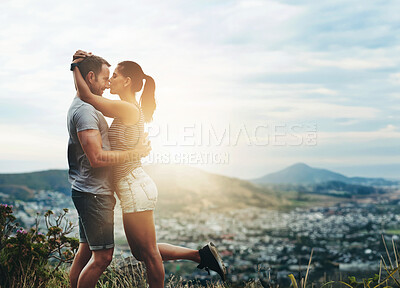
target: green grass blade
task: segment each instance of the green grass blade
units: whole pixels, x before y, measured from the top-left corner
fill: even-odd
[[[329,284],[331,284],[335,283],[335,281],[331,281],[329,282],[328,282],[324,284],[319,288],[321,288]]]
[[[290,279],[294,288],[298,288],[298,286],[295,278],[293,274],[289,274],[288,276]]]
[[[353,286],[349,285],[349,284],[342,281],[339,281],[339,283],[343,284],[351,288],[355,288]]]

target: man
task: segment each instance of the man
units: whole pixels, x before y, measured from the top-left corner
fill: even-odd
[[[146,156],[150,150],[149,146],[140,141],[135,151],[110,151],[110,144],[108,138],[108,126],[104,116],[91,105],[82,101],[76,95],[69,109],[67,118],[69,135],[68,149],[69,177],[72,187],[72,198],[79,215],[79,226],[80,242],[78,250],[70,270],[70,279],[71,287],[95,287],[100,276],[110,263],[112,259],[114,247],[114,212],[115,200],[112,188],[110,166],[125,162],[134,157]],[[78,50],[74,56],[74,61],[70,68],[77,65],[92,93],[101,96],[105,89],[109,89],[109,63],[101,57],[88,54],[83,55],[83,51]],[[85,58],[79,64],[75,63],[79,57]]]

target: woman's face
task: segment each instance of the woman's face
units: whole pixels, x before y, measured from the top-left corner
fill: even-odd
[[[119,73],[119,67],[117,66],[113,73],[113,74],[110,79],[110,93],[113,94],[119,94],[125,87],[124,85],[126,81],[126,77]]]

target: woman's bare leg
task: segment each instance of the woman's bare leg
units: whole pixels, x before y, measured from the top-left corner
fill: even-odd
[[[153,211],[149,211],[131,213],[127,213],[123,214],[124,227],[127,239],[132,251],[132,252],[137,259],[145,262],[149,287],[151,288],[164,288],[164,279],[165,273],[161,255],[160,254],[156,241],[155,225],[154,224]]]
[[[133,254],[137,260],[145,262],[147,271],[147,277],[150,288],[163,287],[165,273],[162,261],[184,259],[200,263],[199,268],[204,268],[212,270],[218,273],[224,282],[226,278],[226,271],[218,252],[212,242],[209,243],[200,250],[196,250],[164,243],[156,244],[156,237],[153,212],[152,210],[143,212],[127,213],[123,214],[123,219],[125,231],[129,245]]]
[[[170,244],[166,243],[157,243],[157,245],[163,261],[176,260],[190,260],[200,264],[200,255],[198,250],[191,249]],[[134,228],[127,227],[124,223],[125,231],[129,230],[127,236],[128,242],[130,246],[132,253],[136,259],[141,260],[139,253],[140,249],[140,245],[136,243],[136,239],[133,235],[131,238],[128,234],[135,233]],[[124,219],[127,217],[131,218],[129,215],[134,213],[124,214]],[[125,219],[124,222],[125,224]],[[153,225],[154,227],[154,222]]]
[[[200,263],[200,255],[198,250],[191,249],[183,247],[173,245],[165,243],[158,243],[158,248],[162,257],[163,262],[164,261],[173,260],[180,260],[178,259],[186,260],[190,260],[195,262]]]

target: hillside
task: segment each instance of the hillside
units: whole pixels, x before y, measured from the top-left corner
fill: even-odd
[[[366,196],[376,194],[382,194],[386,191],[367,185],[357,183],[365,183],[366,179],[372,183],[377,182],[372,178],[356,178],[355,184],[348,182],[350,178],[328,170],[312,168],[304,164],[296,164],[281,171],[266,176],[253,182],[206,172],[200,169],[182,165],[150,165],[143,167],[156,183],[159,190],[158,210],[163,213],[170,212],[196,212],[208,209],[220,211],[254,206],[272,209],[278,209],[298,206],[325,205],[339,201],[338,197],[348,198],[354,195]],[[15,174],[0,174],[0,193],[10,195],[9,199],[32,200],[36,190],[50,190],[62,192],[66,195],[70,195],[70,187],[67,170],[49,170],[39,172]],[[310,195],[300,197],[298,193]],[[381,179],[381,183],[387,183],[387,180]]]
[[[159,190],[159,200],[158,209],[168,211],[198,211],[204,209],[218,209],[220,210],[252,206],[267,207],[272,208],[282,204],[288,204],[283,200],[278,200],[272,190],[268,188],[262,187],[247,181],[209,173],[199,169],[187,166],[175,165],[150,165],[143,167],[156,183]],[[68,181],[68,170],[50,170],[31,173],[11,174],[0,174],[0,193],[9,194],[14,199],[29,200],[33,198],[33,190],[52,190],[61,192],[70,196],[70,185]]]
[[[188,166],[176,165],[151,165],[144,168],[155,181],[159,190],[159,196],[158,209],[177,209],[189,212],[194,212],[205,208],[221,210],[254,206],[269,208],[276,208],[283,204],[287,204],[285,200],[279,200],[271,189],[257,186],[250,182],[244,180],[208,173],[202,170]]]
[[[4,174],[0,174],[0,192],[3,192],[9,194],[13,191],[13,186],[18,185],[21,189],[36,190],[53,190],[61,192],[68,195],[70,194],[70,185],[68,181],[68,170],[47,170],[45,171],[41,171],[29,173]]]
[[[6,194],[11,196],[10,198],[13,200],[30,200],[34,198],[34,194],[35,192],[31,189],[24,185],[3,184],[0,184],[0,193]]]

